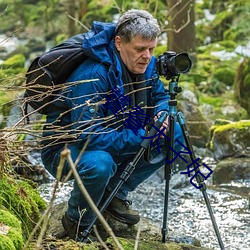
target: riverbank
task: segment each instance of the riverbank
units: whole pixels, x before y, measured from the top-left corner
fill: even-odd
[[[201,191],[193,187],[185,176],[179,173],[175,173],[170,181],[170,185],[168,226],[172,236],[176,239],[184,239],[184,236],[188,238],[196,238],[200,240],[202,246],[216,250],[220,250],[206,206]],[[211,180],[207,184],[207,193],[225,246],[227,250],[245,250],[249,249],[250,243],[249,233],[250,229],[249,220],[250,222],[250,215],[249,202],[247,193],[250,192],[250,180],[243,182],[239,181],[221,185],[212,185]],[[141,217],[151,221],[152,224],[157,228],[159,235],[162,225],[162,220],[164,209],[164,198],[165,182],[162,178],[162,173],[158,172],[135,190],[137,191],[130,194],[130,198],[133,202],[132,207],[140,212]],[[57,204],[67,200],[69,197],[72,186],[71,182],[65,184],[58,190],[55,202]],[[50,194],[54,182],[46,184],[42,184],[39,189],[42,196],[48,201],[50,198]],[[211,158],[209,164],[214,169]]]

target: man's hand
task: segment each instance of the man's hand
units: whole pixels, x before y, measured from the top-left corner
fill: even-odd
[[[164,135],[165,133],[166,135],[169,130],[169,118],[168,115],[162,124],[161,128],[160,129],[161,131],[164,127],[165,128],[164,133]],[[159,112],[155,115],[154,119],[155,123],[159,118],[162,112],[166,112],[165,111],[161,111]],[[164,138],[164,136],[162,135],[160,136]]]

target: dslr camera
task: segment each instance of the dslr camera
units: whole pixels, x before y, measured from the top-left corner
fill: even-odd
[[[190,69],[192,65],[192,61],[187,53],[185,53],[175,54],[177,53],[172,51],[168,51],[166,52],[165,52],[156,59],[156,66],[157,72],[160,76],[164,76],[167,80],[173,79],[173,78],[178,76],[182,73],[187,73]]]

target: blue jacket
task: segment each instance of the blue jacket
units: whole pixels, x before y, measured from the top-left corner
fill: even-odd
[[[115,25],[110,23],[94,22],[92,28],[85,36],[83,43],[83,47],[88,57],[72,74],[67,81],[68,87],[63,91],[64,101],[57,101],[53,110],[47,117],[47,123],[59,127],[63,127],[63,138],[69,137],[73,142],[78,144],[81,148],[89,138],[87,150],[103,150],[115,155],[122,155],[136,152],[139,148],[142,141],[141,136],[145,135],[145,129],[138,129],[137,135],[130,129],[123,126],[121,122],[124,118],[123,114],[117,118],[113,115],[112,111],[107,109],[104,105],[105,103],[104,99],[108,92],[117,87],[124,93],[121,64],[117,56],[114,52],[114,37]],[[151,87],[147,91],[148,106],[154,107],[154,115],[163,110],[168,111],[168,105],[169,95],[165,91],[163,85],[158,76],[155,70],[155,58],[153,57],[145,73],[147,85]],[[61,113],[60,108],[66,105],[69,111]],[[45,132],[46,135],[58,135],[54,132]],[[92,80],[84,82],[77,82],[83,80]],[[122,103],[119,104],[123,107]]]

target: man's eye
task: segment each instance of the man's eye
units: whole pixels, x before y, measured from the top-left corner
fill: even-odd
[[[142,48],[137,48],[136,51],[139,52],[143,52],[145,50]]]

